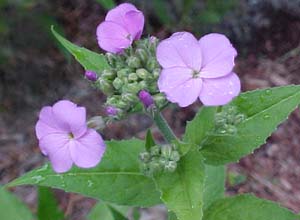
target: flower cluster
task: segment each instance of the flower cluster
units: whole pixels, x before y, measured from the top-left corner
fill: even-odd
[[[107,52],[105,56],[109,67],[98,74],[92,71],[85,71],[85,77],[89,80],[107,96],[106,107],[107,117],[115,119],[119,119],[132,112],[139,111],[143,108],[150,111],[162,109],[169,101],[185,108],[199,98],[204,105],[213,106],[228,104],[240,91],[240,82],[238,76],[233,72],[234,62],[237,52],[226,37],[220,34],[208,34],[197,40],[191,33],[185,32],[174,33],[171,37],[160,42],[156,37],[150,37],[140,40],[144,26],[144,14],[131,4],[124,3],[109,11],[104,21],[100,23],[97,29],[97,39],[100,47]],[[105,143],[95,129],[102,129],[106,125],[101,118],[94,118],[89,121],[87,126],[85,108],[76,106],[73,102],[63,100],[51,106],[44,107],[41,112],[36,127],[36,133],[39,140],[39,145],[44,155],[48,156],[56,172],[64,172],[70,169],[73,163],[82,168],[92,167],[99,163],[105,150]],[[141,160],[143,164],[143,173],[151,175],[158,171],[174,172],[180,157],[174,146],[166,145],[164,146],[154,146],[148,151],[141,154]],[[244,118],[234,111],[229,110],[217,114],[216,119],[217,132],[222,133],[234,132],[235,125]],[[92,125],[94,129],[87,127]]]
[[[238,111],[235,106],[227,106],[223,108],[222,111],[217,113],[215,117],[215,129],[216,133],[221,134],[236,134],[237,130],[236,126],[246,119],[246,116],[243,114],[238,112]]]
[[[143,173],[148,176],[151,176],[156,173],[163,172],[173,172],[175,171],[177,167],[177,163],[180,159],[180,156],[174,145],[164,145],[162,146],[156,145],[151,147],[149,151],[147,151],[140,153],[140,159],[142,163],[142,167],[141,168]]]

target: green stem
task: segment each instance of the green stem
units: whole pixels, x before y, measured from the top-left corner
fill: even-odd
[[[156,111],[158,112],[154,112],[153,117],[153,119],[156,125],[159,129],[163,135],[166,140],[170,143],[177,139],[177,138],[170,127],[169,126],[167,122],[160,112]]]

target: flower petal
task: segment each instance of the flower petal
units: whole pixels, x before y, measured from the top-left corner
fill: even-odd
[[[192,70],[188,68],[178,67],[163,69],[161,73],[159,78],[158,85],[160,92],[166,93],[166,97],[170,102],[177,103],[180,107],[185,107],[191,104],[196,100],[199,95],[201,88],[202,82],[201,78],[193,78],[192,74]]]
[[[136,40],[140,39],[141,36],[143,31],[144,25],[144,16],[142,12],[138,11],[130,11],[125,14],[125,27],[131,35],[134,40]]]
[[[83,107],[77,107],[77,105],[70,101],[66,100],[63,100],[58,102],[53,105],[53,114],[55,117],[57,122],[59,122],[61,127],[63,127],[70,132],[76,137],[78,137],[83,134],[87,130],[86,121],[86,109]]]
[[[97,31],[96,31],[98,43],[101,48],[106,51],[113,53],[117,53],[122,52],[122,51],[130,46],[132,42],[132,39],[130,38],[130,34],[128,31],[118,24],[113,22],[108,21],[104,21],[97,27]]]
[[[192,74],[192,70],[188,68],[184,67],[174,67],[170,68],[166,68],[161,71],[158,81],[158,85],[160,92],[165,92],[173,89],[187,81],[193,77]]]
[[[67,171],[70,169],[71,169],[73,162],[71,158],[69,150],[67,145],[59,149],[55,152],[51,154],[49,154],[49,158],[51,162],[53,168],[55,172],[60,173],[62,173]]]
[[[139,11],[135,6],[129,3],[123,3],[112,9],[108,12],[105,18],[105,21],[112,21],[115,23],[119,24],[124,27],[125,27],[126,23],[125,20],[125,16],[127,12],[132,11]]]
[[[37,138],[40,139],[45,136],[53,133],[65,133],[65,132],[50,126],[44,122],[40,120],[39,120],[36,125],[35,128]]]
[[[78,167],[87,168],[93,167],[97,165],[100,161],[105,151],[105,144],[102,138],[95,130],[91,129],[89,129],[84,136],[77,140],[73,140],[69,142],[70,151],[72,159],[74,162]]]
[[[214,78],[224,76],[230,73],[234,66],[234,59],[237,54],[237,52],[230,42],[227,37],[221,34],[212,33],[204,36],[199,40],[199,42],[202,52],[202,60],[201,77],[206,78]]]
[[[178,67],[187,67],[199,71],[201,67],[202,54],[201,53],[201,48],[197,40],[191,33],[185,32],[176,32],[169,38],[162,41],[159,44],[157,48],[156,55],[158,61],[163,68]]]
[[[203,83],[201,92],[199,97],[202,103],[207,106],[213,106],[224,105],[228,103],[235,97],[239,94],[241,87],[240,81],[238,77],[235,73],[232,73],[228,75],[223,77],[222,77],[211,79],[203,79]]]
[[[42,137],[39,141],[39,146],[41,150],[44,155],[48,155],[53,154],[68,143],[70,139],[68,135],[69,134],[63,134],[53,133]]]

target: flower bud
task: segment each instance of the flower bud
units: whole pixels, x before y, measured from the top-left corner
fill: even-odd
[[[154,79],[157,79],[159,77],[161,70],[160,68],[157,68],[153,70],[152,74]]]
[[[142,79],[146,79],[150,77],[150,73],[145,69],[143,68],[139,68],[141,69],[137,69],[136,72],[137,76]]]
[[[131,93],[125,93],[123,94],[122,95],[122,101],[129,102],[131,102],[132,103],[137,101],[137,96]]]
[[[151,156],[156,156],[160,155],[160,147],[156,145],[154,147],[153,145],[150,149],[150,152]]]
[[[150,161],[151,157],[149,153],[147,152],[142,152],[142,154],[141,152],[139,156],[141,161],[146,163]]]
[[[174,172],[175,171],[177,167],[177,163],[173,161],[169,161],[165,166],[166,167],[164,167],[167,172]]]
[[[154,160],[150,162],[149,165],[149,170],[151,174],[158,173],[156,172],[162,171],[162,167],[159,161],[158,160]]]
[[[96,75],[98,74],[93,71],[88,70],[86,71],[85,72],[85,76],[88,80],[93,81],[93,82],[97,80],[98,76]]]
[[[246,119],[246,116],[243,114],[238,114],[235,116],[234,123],[236,125],[240,123]]]
[[[172,151],[172,146],[170,145],[164,145],[163,147],[162,145],[161,152],[162,156],[168,159],[170,158]]]
[[[141,87],[140,87],[139,83],[135,82],[131,83],[128,83],[125,89],[126,89],[127,92],[131,93],[136,94],[140,91]]]
[[[139,80],[138,79],[138,77],[136,73],[130,73],[128,76],[128,80],[132,82],[135,81]]]
[[[115,66],[117,58],[115,57],[117,56],[111,53],[106,53],[106,55],[105,55],[109,65],[111,66]]]
[[[115,78],[116,77],[116,73],[112,70],[110,69],[107,69],[103,70],[103,71],[101,75],[101,77],[107,80],[111,80]]]
[[[117,76],[120,78],[126,78],[129,74],[131,71],[129,68],[124,68],[117,71]]]
[[[156,59],[154,58],[152,58],[148,60],[146,66],[149,71],[151,70],[152,71],[156,68],[158,67],[158,63]]]
[[[172,161],[178,162],[180,160],[180,156],[178,152],[175,150],[174,150],[171,152],[170,159]]]
[[[141,66],[141,62],[140,59],[139,59],[136,57],[132,56],[127,59],[127,63],[130,68],[139,68]]]
[[[142,61],[144,62],[147,61],[148,57],[147,52],[145,49],[143,49],[140,48],[136,50],[137,57]]]
[[[113,88],[111,84],[112,83],[108,83],[110,82],[102,78],[99,78],[97,82],[99,85],[100,89],[103,93],[107,95],[113,93]]]
[[[112,106],[108,106],[107,108],[106,106],[106,114],[109,116],[116,116],[118,113],[118,109]]]
[[[109,105],[116,105],[116,103],[122,98],[118,95],[113,95],[115,96],[108,97],[106,103]]]
[[[146,109],[152,105],[154,104],[153,98],[152,97],[147,91],[143,90],[141,91],[140,91],[138,95],[140,100],[143,104]]]
[[[131,104],[122,100],[120,100],[116,103],[116,107],[120,108],[121,109],[125,109],[129,107],[130,105]]]
[[[165,96],[161,93],[157,94],[153,96],[154,101],[158,107],[163,107],[167,102]]]
[[[103,130],[105,127],[105,122],[103,118],[104,117],[99,116],[95,116],[91,118],[90,118],[87,123],[88,127],[91,128],[95,129],[96,130]]]
[[[123,83],[121,79],[117,77],[117,78],[114,79],[113,84],[114,88],[118,90],[119,89],[123,86]]]

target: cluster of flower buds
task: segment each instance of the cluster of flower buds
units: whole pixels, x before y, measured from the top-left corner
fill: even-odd
[[[173,172],[175,171],[177,167],[177,163],[180,159],[180,156],[174,145],[164,145],[162,146],[156,145],[151,147],[149,151],[142,152],[140,155],[140,159],[142,163],[142,167],[141,168],[143,173],[148,176],[151,176],[156,173],[165,172]]]
[[[126,113],[133,112],[136,107],[140,105],[139,93],[142,91],[147,91],[151,96],[156,106],[159,108],[166,104],[166,100],[163,94],[160,93],[157,86],[157,81],[161,70],[155,56],[155,52],[158,41],[155,37],[151,37],[149,38],[135,41],[132,47],[127,48],[120,54],[107,53],[106,56],[110,68],[103,71],[100,76],[95,82],[95,86],[101,90],[107,97],[106,105],[107,107],[107,114],[115,118],[120,118],[126,114]]]
[[[215,117],[215,121],[216,133],[221,134],[236,134],[237,130],[236,126],[247,118],[246,117],[244,114],[238,112],[237,108],[233,106],[227,106],[229,107],[224,107],[221,112],[217,113]]]

